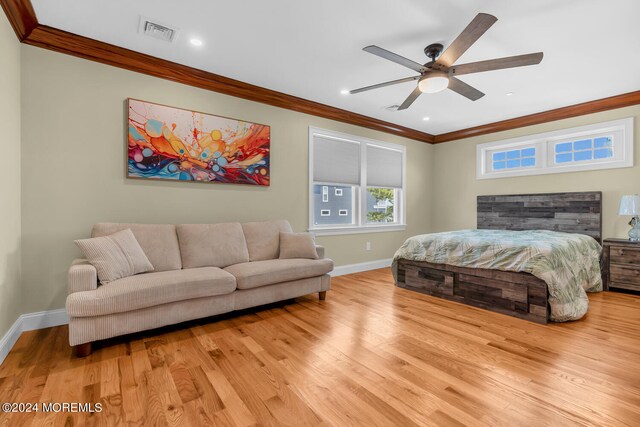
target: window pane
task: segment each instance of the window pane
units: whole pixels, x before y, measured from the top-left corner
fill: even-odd
[[[506,153],[504,152],[493,153],[493,161],[498,161],[505,160],[506,156]]]
[[[353,224],[353,218],[352,209],[353,203],[354,187],[346,186],[316,185],[314,187],[313,207],[314,213],[314,225],[346,225]],[[336,194],[342,194],[341,196]]]
[[[593,152],[591,151],[582,151],[578,152],[574,152],[574,160],[577,161],[591,160],[592,158]]]
[[[522,157],[534,157],[535,155],[535,148],[528,148],[522,150]]]
[[[589,140],[585,140],[575,141],[573,145],[573,149],[576,150],[580,150],[591,149],[592,147],[592,139],[587,139]]]
[[[570,142],[566,143],[557,144],[555,147],[555,152],[558,153],[564,152],[568,152],[572,151],[572,143]]]
[[[612,147],[613,143],[611,137],[599,137],[601,138],[596,138],[594,141],[594,147],[597,148]]]
[[[506,163],[503,161],[501,162],[494,162],[493,167],[494,170],[498,170],[503,169],[506,167]]]
[[[395,191],[391,188],[368,188],[366,195],[366,203],[367,215],[366,219],[368,223],[392,223],[396,222],[394,209],[395,197]]]
[[[508,151],[507,154],[507,159],[516,159],[520,157],[520,150],[514,150],[512,151]]]
[[[507,161],[507,168],[513,168],[520,167],[520,160],[511,160]]]
[[[567,153],[565,154],[556,154],[555,159],[556,159],[556,163],[562,163],[571,162],[572,160],[572,153]]]
[[[524,168],[525,167],[535,166],[536,161],[535,157],[528,157],[530,158],[526,158],[522,159],[521,164]]]
[[[600,159],[609,158],[613,157],[613,150],[610,148],[605,148],[603,149],[598,149],[594,150],[594,159]]]

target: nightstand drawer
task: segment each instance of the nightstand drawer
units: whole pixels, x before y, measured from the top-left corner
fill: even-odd
[[[610,258],[612,263],[621,264],[631,264],[640,265],[640,249],[624,247],[614,246],[610,246]]]
[[[635,286],[640,290],[640,269],[624,266],[612,264],[610,266],[610,277],[611,287],[615,283],[625,283],[630,285]]]

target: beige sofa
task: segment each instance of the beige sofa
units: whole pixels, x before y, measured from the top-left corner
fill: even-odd
[[[323,300],[330,287],[330,273],[333,269],[333,261],[324,257],[324,248],[316,246],[319,259],[279,259],[280,232],[292,232],[287,220],[263,222],[245,223],[165,225],[100,223],[93,227],[92,237],[106,236],[125,229],[130,229],[153,266],[155,271],[118,279],[104,286],[98,282],[96,269],[84,259],[74,260],[68,272],[68,293],[66,308],[69,318],[69,340],[79,356],[91,353],[91,342],[117,336],[297,297],[317,292]]]

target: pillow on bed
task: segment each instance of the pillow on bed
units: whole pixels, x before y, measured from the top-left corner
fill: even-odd
[[[96,268],[98,278],[102,284],[106,284],[121,278],[128,277],[136,274],[153,271],[154,268],[137,241],[133,233],[129,228],[107,236],[77,240],[75,242],[89,262]]]
[[[310,233],[292,233],[280,232],[280,252],[279,259],[285,259],[298,258],[317,259],[319,258],[315,247],[315,241],[314,236]]]

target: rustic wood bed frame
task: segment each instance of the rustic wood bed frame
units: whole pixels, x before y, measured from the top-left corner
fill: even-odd
[[[400,259],[398,263],[398,274],[397,283],[399,287],[509,315],[539,323],[547,323],[549,318],[548,289],[545,282],[528,273],[458,267],[445,264],[438,264]],[[477,229],[524,230],[547,230],[585,234],[602,243],[602,192],[575,192],[573,193],[549,193],[543,194],[477,196]]]

